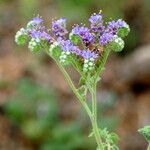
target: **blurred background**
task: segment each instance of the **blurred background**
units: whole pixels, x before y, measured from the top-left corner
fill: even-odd
[[[93,139],[87,137],[91,130],[89,120],[78,104],[73,94],[66,84],[62,75],[56,66],[49,57],[43,54],[39,55],[34,55],[29,52],[26,47],[18,47],[14,42],[14,37],[17,30],[26,25],[27,21],[39,14],[45,19],[47,26],[50,26],[51,18],[68,17],[68,29],[75,23],[88,23],[88,18],[92,13],[97,12],[101,9],[106,17],[115,19],[119,18],[123,18],[127,21],[131,28],[129,36],[125,39],[126,45],[122,53],[116,54],[111,54],[106,66],[107,67],[102,76],[101,85],[98,86],[98,91],[97,95],[99,104],[98,107],[99,125],[102,129],[106,127],[111,131],[117,132],[120,138],[119,143],[120,150],[145,150],[147,144],[141,136],[137,133],[137,129],[150,124],[150,0],[0,0],[0,140],[0,150],[91,150],[95,149],[96,145]],[[77,83],[78,77],[75,72],[71,70],[72,79]]]

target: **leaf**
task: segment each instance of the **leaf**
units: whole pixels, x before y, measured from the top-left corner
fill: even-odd
[[[89,138],[93,136],[94,136],[94,132],[91,132],[88,136]]]

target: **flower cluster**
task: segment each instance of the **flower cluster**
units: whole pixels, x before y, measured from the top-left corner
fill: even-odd
[[[87,73],[92,71],[97,65],[97,60],[101,59],[101,54],[97,47],[101,47],[105,50],[106,46],[107,47],[116,52],[121,51],[124,46],[124,42],[122,38],[126,36],[130,31],[129,27],[127,23],[121,19],[115,21],[111,21],[107,23],[104,22],[102,13],[97,13],[99,14],[94,14],[89,18],[90,26],[89,28],[81,25],[74,25],[69,35],[69,40],[66,35],[67,35],[68,31],[66,28],[66,18],[61,18],[57,20],[52,21],[51,29],[47,29],[43,24],[43,19],[39,17],[34,18],[27,24],[26,28],[22,28],[16,33],[15,40],[17,44],[22,45],[26,43],[29,39],[29,46],[28,46],[31,51],[36,52],[42,50],[48,50],[51,56],[54,56],[57,52],[57,58],[63,65],[66,61],[70,61],[69,57],[76,57],[81,63],[83,67],[83,71]]]

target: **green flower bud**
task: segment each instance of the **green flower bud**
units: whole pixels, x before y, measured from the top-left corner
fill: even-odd
[[[26,30],[23,28],[22,28],[16,33],[15,38],[15,42],[19,45],[23,45],[27,42],[28,38],[28,36]]]
[[[68,56],[72,53],[69,51],[62,51],[60,57],[60,62],[64,64],[62,65],[66,65],[70,64],[69,57]]]
[[[50,46],[49,50],[50,54],[56,58],[60,57],[61,53],[61,50],[58,43],[56,42],[55,42]]]
[[[94,65],[95,65],[94,63],[94,59],[92,58],[88,59],[85,59],[84,61],[83,70],[84,72],[91,71],[94,69]]]
[[[80,36],[70,33],[69,35],[69,39],[76,45],[82,42],[82,41],[80,37]]]
[[[122,40],[123,39],[117,36],[115,36],[113,41],[110,43],[111,49],[115,52],[119,52],[123,50],[124,46],[124,41]]]
[[[41,40],[37,38],[38,39],[32,38],[29,43],[28,48],[33,52],[38,52],[42,49],[41,44]]]
[[[149,142],[150,142],[150,126],[145,126],[145,127],[138,130],[139,133],[144,136],[145,139]]]
[[[126,26],[119,29],[118,30],[117,34],[118,36],[123,38],[124,37],[128,35],[130,31],[129,25],[127,23]]]

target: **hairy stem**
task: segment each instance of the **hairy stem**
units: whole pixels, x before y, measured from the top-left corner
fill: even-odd
[[[102,53],[99,66],[97,72],[95,80],[96,78],[96,83],[97,81],[98,76],[99,77],[103,70],[106,63],[108,57],[111,50],[109,48],[105,48],[107,49]]]
[[[147,149],[148,150],[150,150],[150,141]]]
[[[104,150],[103,144],[102,141],[99,130],[97,120],[97,106],[96,91],[96,85],[94,85],[93,88],[92,92],[91,90],[92,98],[92,114],[93,112],[92,120],[92,124],[93,130],[95,137],[99,150]]]
[[[57,60],[53,59],[57,62],[56,63],[63,74],[68,84],[78,99],[81,104],[88,114],[90,118],[92,115],[91,110],[89,108],[87,104],[83,98],[78,92],[72,81],[70,77],[64,68],[61,63],[60,64]]]
[[[51,56],[55,61],[59,68],[63,74],[68,84],[78,99],[78,100],[81,104],[87,113],[90,118],[92,125],[93,130],[98,147],[98,150],[104,150],[103,142],[102,141],[98,126],[97,119],[97,106],[96,91],[97,79],[103,70],[105,64],[110,51],[110,50],[106,49],[108,50],[103,53],[99,67],[97,71],[97,74],[95,75],[96,79],[92,88],[89,84],[88,82],[87,85],[92,96],[92,113],[86,102],[85,98],[82,97],[79,93],[77,89],[71,79],[69,75],[66,71],[62,64],[57,60]]]
[[[97,111],[96,96],[96,86],[95,88],[95,92],[94,90],[92,95],[94,104],[93,109],[93,116],[91,112],[91,111],[88,106],[84,99],[82,97],[78,92],[72,81],[70,77],[64,68],[60,63],[56,61],[57,64],[60,69],[64,75],[66,80],[73,91],[75,95],[76,95],[79,100],[79,101],[82,105],[88,114],[89,118],[90,117],[92,123],[93,131],[95,136],[96,142],[97,140],[98,148],[101,150],[103,150],[103,146],[102,141],[100,136],[98,127],[97,122]]]

